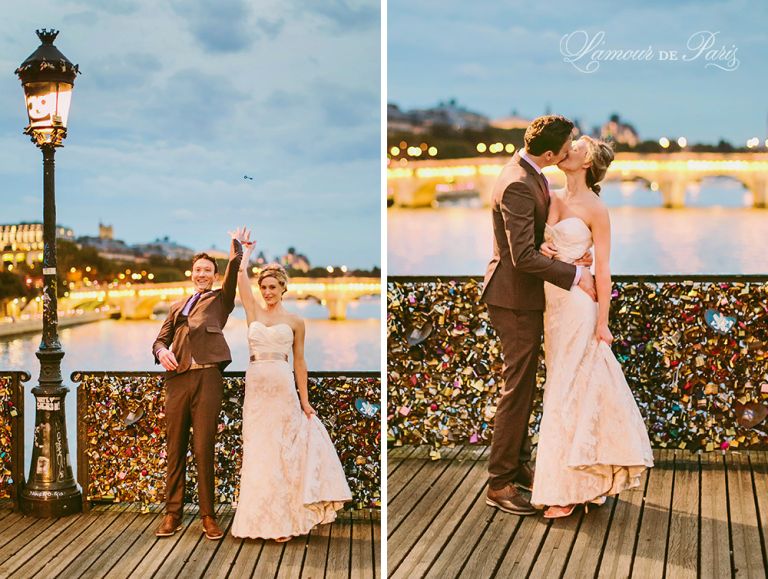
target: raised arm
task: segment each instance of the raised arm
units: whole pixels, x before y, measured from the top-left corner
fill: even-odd
[[[525,184],[518,182],[513,182],[506,189],[502,197],[501,210],[512,260],[517,268],[567,290],[572,287],[576,274],[576,266],[574,265],[554,260],[541,254],[535,247],[534,218],[535,210],[535,202],[533,194]]]
[[[243,249],[239,240],[233,236],[230,249],[229,260],[224,276],[221,290],[224,303],[230,313],[234,308],[234,303],[237,285],[237,277],[243,255]]]
[[[304,356],[305,322],[300,318],[294,328],[293,356],[294,360],[294,372],[302,410],[309,420],[316,412],[310,404],[308,397],[308,379],[307,366]]]
[[[592,232],[595,251],[595,281],[598,305],[598,315],[596,331],[597,340],[602,340],[610,345],[613,339],[608,327],[612,286],[610,267],[610,253],[611,237],[609,213],[605,207],[600,206],[592,221]]]
[[[249,260],[254,246],[254,243],[244,243],[243,258],[239,269],[238,280],[238,288],[241,300],[246,313],[247,322],[249,326],[254,321],[258,319],[258,314],[263,308],[254,295],[248,273]]]

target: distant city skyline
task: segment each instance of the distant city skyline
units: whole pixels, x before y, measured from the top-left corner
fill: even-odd
[[[534,118],[550,110],[580,121],[585,128],[603,124],[615,112],[638,129],[641,140],[685,136],[689,141],[715,143],[722,138],[742,147],[750,137],[768,138],[768,104],[764,97],[768,90],[764,64],[768,58],[768,46],[763,27],[768,18],[768,5],[737,0],[666,3],[654,0],[634,5],[610,3],[604,0],[588,0],[578,3],[525,3],[518,0],[502,3],[468,3],[452,0],[411,3],[400,0],[388,2],[388,101],[407,109],[426,108],[452,98],[469,109],[497,118],[510,115],[514,109],[522,117]]]
[[[377,0],[321,5],[301,0],[250,2],[246,0],[173,0],[167,3],[121,0],[99,3],[82,0],[35,0],[6,8],[0,28],[0,130],[0,178],[3,184],[2,222],[42,220],[42,157],[22,131],[26,123],[21,84],[12,71],[39,46],[35,28],[58,28],[57,47],[83,71],[75,81],[68,137],[56,157],[57,221],[83,235],[97,235],[99,220],[114,226],[116,236],[132,244],[166,236],[193,249],[227,248],[229,231],[244,223],[267,254],[281,254],[288,246],[297,246],[315,263],[342,263],[363,269],[380,264],[380,9]]]

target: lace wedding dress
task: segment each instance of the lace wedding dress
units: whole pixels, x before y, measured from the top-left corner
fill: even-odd
[[[248,329],[249,352],[260,358],[250,363],[246,373],[243,415],[243,457],[238,504],[232,527],[232,536],[246,538],[276,538],[306,534],[316,525],[332,522],[345,501],[351,500],[351,493],[343,469],[331,440],[320,420],[315,415],[309,420],[301,409],[292,371],[287,359],[293,343],[293,330],[285,323],[267,326],[260,322],[252,322]]]
[[[652,451],[644,422],[618,362],[607,343],[595,340],[598,305],[578,287],[569,292],[546,282],[545,287],[544,347],[547,372],[531,502],[536,507],[577,504],[595,500],[639,485],[642,472],[653,465]],[[590,228],[580,218],[572,217],[545,228],[545,239],[556,247],[559,260],[572,262],[583,255],[593,244]]]

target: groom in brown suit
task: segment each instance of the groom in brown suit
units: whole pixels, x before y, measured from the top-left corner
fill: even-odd
[[[551,115],[535,119],[525,132],[525,149],[516,154],[503,169],[494,187],[492,201],[492,210],[494,241],[493,256],[486,271],[482,298],[487,305],[491,322],[500,339],[503,355],[503,388],[496,412],[489,464],[489,477],[486,504],[522,516],[537,512],[515,486],[530,490],[533,483],[533,471],[527,463],[531,458],[531,445],[528,435],[528,424],[534,398],[539,353],[542,341],[545,280],[566,290],[579,286],[595,300],[594,282],[588,268],[551,259],[539,253],[550,202],[549,186],[541,171],[543,167],[556,164],[566,158],[572,142],[573,123],[564,117]]]
[[[223,392],[222,370],[231,362],[231,355],[222,331],[234,306],[238,272],[243,253],[241,244],[236,237],[232,240],[228,264],[221,289],[213,290],[212,286],[218,275],[217,262],[205,252],[193,256],[191,278],[197,292],[189,298],[173,304],[152,349],[156,364],[160,363],[168,372],[165,379],[166,394],[165,399],[167,454],[166,515],[155,533],[159,537],[171,536],[181,528],[186,472],[186,458],[191,425],[194,431],[193,449],[198,475],[199,514],[202,520],[203,531],[208,539],[219,539],[224,535],[216,521],[214,509],[214,455],[215,439]]]

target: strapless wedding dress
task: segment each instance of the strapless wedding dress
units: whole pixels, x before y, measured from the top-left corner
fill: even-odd
[[[619,364],[609,346],[595,338],[598,305],[578,287],[569,291],[545,282],[544,346],[547,376],[544,388],[543,413],[541,421],[531,502],[536,507],[584,503],[640,485],[641,472],[653,465],[652,451],[645,424]],[[590,228],[580,218],[572,217],[545,228],[545,239],[556,247],[557,259],[572,263],[593,246]]]
[[[307,534],[315,525],[332,522],[345,501],[351,501],[351,493],[343,469],[327,431],[315,415],[309,420],[301,409],[292,369],[287,360],[293,344],[293,329],[285,323],[267,326],[260,322],[252,322],[248,329],[249,352],[259,359],[250,362],[246,372],[243,414],[243,456],[238,504],[232,527],[232,536],[265,539]]]

